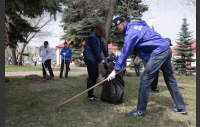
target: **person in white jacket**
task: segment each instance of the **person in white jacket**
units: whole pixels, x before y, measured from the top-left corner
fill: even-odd
[[[52,51],[49,44],[48,45],[48,41],[46,41],[45,40],[44,45],[41,45],[38,50],[39,55],[42,59],[42,62],[43,66],[42,64],[43,72],[43,77],[46,78],[46,73],[45,68],[48,68],[50,74],[50,78],[51,76],[53,79],[54,75],[51,67]]]

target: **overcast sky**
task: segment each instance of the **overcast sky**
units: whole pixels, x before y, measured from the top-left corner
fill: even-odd
[[[189,24],[189,30],[193,32],[193,37],[195,40],[196,36],[196,7],[194,6],[188,6],[184,4],[184,5],[180,2],[184,0],[143,0],[143,3],[147,4],[149,6],[149,10],[143,14],[143,20],[145,20],[149,26],[153,25],[155,30],[163,37],[167,37],[171,38],[173,46],[174,45],[175,45],[178,38],[178,36],[177,36],[180,31],[181,26],[183,22],[183,18],[187,18],[187,20]],[[62,29],[60,21],[61,20],[61,16],[57,16],[57,20],[52,22],[47,26],[44,29],[48,31],[52,31],[54,35],[55,36],[50,36],[46,37],[33,39],[30,43],[30,45],[40,46],[45,40],[49,41],[51,47],[55,49],[55,46],[59,44],[59,33]]]

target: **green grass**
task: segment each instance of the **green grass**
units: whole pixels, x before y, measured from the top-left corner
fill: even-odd
[[[168,111],[173,107],[173,102],[168,90],[164,82],[162,74],[159,75],[159,79],[158,88],[162,88],[163,92],[154,94],[149,96],[149,100],[145,117],[126,117],[124,113],[131,111],[137,104],[140,77],[136,77],[136,73],[130,72],[132,76],[123,78],[125,79],[124,101],[122,104],[116,105],[103,102],[89,102],[87,99],[87,94],[85,94],[68,103],[63,106],[64,110],[60,113],[55,111],[55,107],[60,103],[65,101],[86,89],[86,80],[87,76],[82,73],[69,73],[69,79],[59,79],[57,75],[54,80],[48,80],[44,82],[27,79],[20,77],[14,77],[10,78],[10,82],[6,83],[5,94],[5,125],[11,127],[40,127],[44,126],[55,127],[126,127],[131,127],[135,126],[142,127],[151,127],[160,126],[165,127],[192,126],[196,126],[196,76],[175,75],[179,86],[185,88],[184,91],[181,91],[188,111],[188,115],[176,114]],[[102,84],[101,86],[96,87],[94,91],[96,95],[100,96],[102,88]]]
[[[5,66],[5,72],[17,72],[30,71],[41,71],[42,67],[32,67],[18,66]]]
[[[31,66],[32,67],[20,66],[5,66],[5,72],[18,72],[33,71],[41,71],[42,70],[42,66],[41,65],[37,65],[37,67]],[[75,69],[81,70],[85,70],[86,68],[87,67],[82,67],[70,66],[70,70],[71,69],[77,70]],[[60,67],[59,66],[55,67],[52,65],[53,72],[54,71],[60,71]]]

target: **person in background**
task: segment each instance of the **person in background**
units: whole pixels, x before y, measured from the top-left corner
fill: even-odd
[[[115,53],[111,53],[110,56],[110,58],[105,60],[107,60],[107,64],[109,61],[116,63],[119,57],[120,56],[113,54]]]
[[[136,75],[139,76],[140,76],[140,68],[142,60],[137,56],[134,61],[135,69]]]
[[[114,54],[115,53],[111,53],[109,59],[106,58],[108,64],[109,61],[116,63],[119,58],[119,56]],[[125,65],[124,63],[123,68],[127,66],[127,62],[125,62]]]
[[[64,48],[61,50],[60,54],[62,57],[61,58],[62,62],[61,60],[60,76],[58,77],[62,78],[63,74],[64,63],[66,65],[65,78],[68,78],[68,75],[70,62],[72,55],[72,51],[69,47],[68,43],[65,42],[64,44]],[[65,58],[65,62],[64,60]]]
[[[10,65],[10,62],[11,58],[9,56],[8,61],[8,65]]]
[[[96,25],[94,32],[89,35],[86,41],[83,54],[84,56],[84,61],[87,67],[88,74],[87,89],[95,85],[97,80],[99,76],[99,70],[98,63],[100,63],[102,62],[104,66],[105,69],[107,66],[106,62],[104,61],[101,55],[102,50],[104,54],[104,55],[107,59],[109,58],[108,53],[105,47],[103,40],[103,37],[106,41],[107,37],[106,34],[105,25],[101,23],[100,23]],[[97,96],[95,95],[94,94],[94,89],[90,89],[92,90],[88,91],[88,100],[91,101],[96,101]]]
[[[34,61],[34,66],[36,67],[37,62],[35,58]]]
[[[12,65],[12,56],[10,59],[10,65]]]
[[[43,66],[42,64],[43,72],[43,78],[46,78],[46,73],[45,68],[48,68],[50,74],[50,78],[53,79],[54,77],[53,71],[51,67],[52,52],[52,48],[51,50],[49,43],[48,45],[48,41],[46,41],[45,40],[44,45],[41,45],[38,50],[38,53],[41,58],[42,58],[42,62]]]
[[[160,91],[157,86],[158,84],[159,71],[158,71],[156,76],[153,81],[151,85],[151,90],[154,92],[160,92]],[[171,46],[172,46],[171,39],[169,38],[165,38],[165,41]],[[145,65],[146,65],[146,64],[145,63]]]

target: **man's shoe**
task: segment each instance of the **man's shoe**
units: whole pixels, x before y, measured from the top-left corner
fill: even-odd
[[[161,91],[158,89],[152,89],[153,92],[157,92],[157,93]]]
[[[46,76],[43,76],[44,79],[46,79]]]
[[[137,110],[137,107],[136,107],[133,109],[134,110],[126,114],[128,116],[145,116],[145,113],[143,113]]]
[[[186,114],[187,112],[186,108],[180,109],[177,108],[175,104],[173,109],[171,109],[169,110],[175,113]]]

